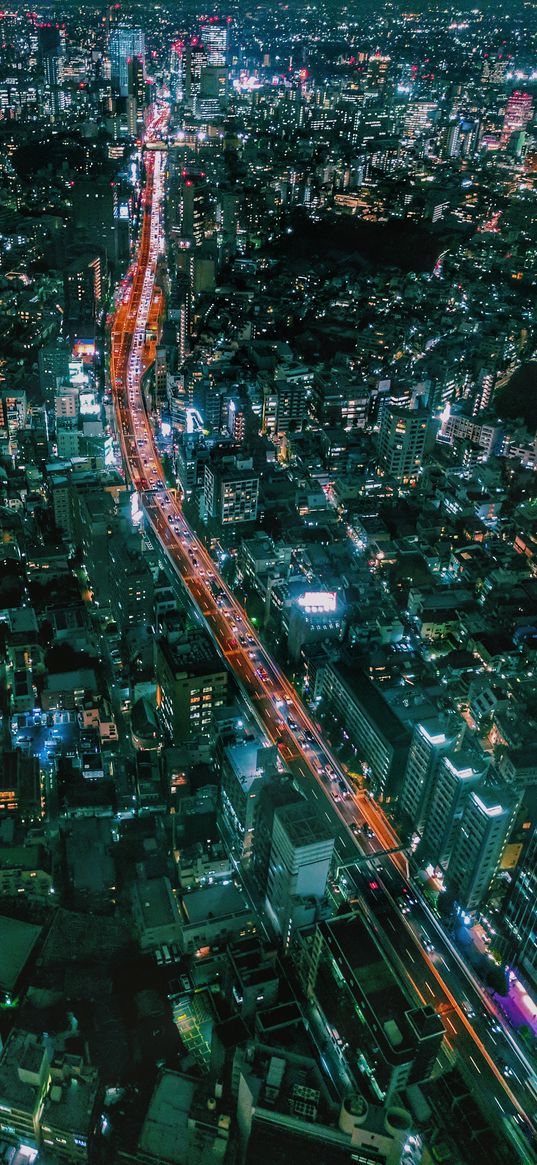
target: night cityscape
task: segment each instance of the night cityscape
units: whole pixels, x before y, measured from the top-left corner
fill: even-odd
[[[0,13],[0,1165],[511,1165],[537,1162],[537,4],[532,0],[490,4],[285,3],[200,10],[185,4],[46,2],[33,12],[13,5]]]

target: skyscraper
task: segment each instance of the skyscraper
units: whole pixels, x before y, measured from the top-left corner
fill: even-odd
[[[111,79],[113,91],[121,97],[127,97],[129,93],[129,65],[135,57],[142,62],[142,68],[145,68],[145,40],[143,31],[139,28],[132,28],[121,24],[110,33],[109,44],[109,51],[111,66]]]
[[[230,63],[231,35],[231,18],[224,18],[212,17],[202,21],[200,27],[200,35],[207,57],[207,66],[228,67]]]
[[[64,48],[65,42],[59,25],[50,23],[43,23],[38,30],[38,38],[39,50],[43,66],[45,81],[50,93],[51,112],[55,116],[64,108],[64,94],[62,89],[63,77]]]

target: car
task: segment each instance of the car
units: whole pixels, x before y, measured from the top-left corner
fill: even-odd
[[[463,1011],[468,1018],[475,1018],[475,1011],[468,999],[464,998],[461,1001],[461,1007]]]
[[[423,946],[427,953],[431,953],[435,951],[434,945],[431,940],[427,933],[423,931],[421,935],[421,941]]]
[[[157,966],[162,966],[164,962],[163,956],[161,950],[157,949],[155,952],[155,959]]]
[[[354,821],[350,823],[350,827],[351,831],[355,837],[359,837],[359,828],[356,822],[354,822]]]

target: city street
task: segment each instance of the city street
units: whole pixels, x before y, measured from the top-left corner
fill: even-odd
[[[342,866],[368,857],[364,873],[369,882],[366,911],[375,918],[393,948],[394,963],[421,1002],[432,1004],[443,1017],[448,1053],[461,1059],[466,1077],[495,1118],[517,1115],[530,1132],[535,1132],[536,1093],[534,1076],[529,1076],[524,1059],[505,1035],[478,992],[462,975],[452,948],[440,935],[421,901],[407,915],[399,904],[409,876],[406,856],[402,852],[372,860],[375,851],[398,849],[398,839],[382,812],[363,794],[357,794],[291,685],[261,643],[245,613],[217,573],[214,562],[185,521],[177,493],[165,486],[162,466],[141,394],[146,324],[152,306],[157,260],[164,247],[162,215],[165,186],[165,153],[151,152],[147,157],[145,213],[131,293],[119,307],[113,324],[111,371],[118,432],[127,473],[133,486],[140,494],[148,530],[183,583],[217,647],[236,678],[247,703],[266,738],[277,745],[281,757],[308,798],[314,800],[335,829],[337,860]],[[157,112],[147,134],[162,137],[167,111]],[[364,901],[360,887],[354,892],[358,902]],[[528,1145],[528,1160],[537,1159]]]

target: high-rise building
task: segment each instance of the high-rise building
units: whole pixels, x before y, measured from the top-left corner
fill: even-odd
[[[203,19],[200,25],[200,37],[206,53],[208,66],[228,67],[230,63],[232,23],[230,18],[209,17]]]
[[[166,731],[172,741],[178,743],[193,737],[209,735],[212,730],[214,711],[225,704],[227,689],[227,672],[204,632],[197,631],[171,641],[164,637],[158,638],[155,643],[155,665],[157,688],[157,705]]]
[[[440,720],[422,722],[415,725],[404,775],[400,801],[401,808],[407,815],[412,829],[421,832],[427,816],[438,767],[443,756],[453,748],[457,742],[456,737]]]
[[[263,895],[266,891],[272,842],[274,816],[277,809],[286,805],[296,803],[301,803],[303,799],[301,793],[297,790],[289,776],[276,773],[269,779],[264,782],[256,799],[255,809],[252,872],[260,891]]]
[[[65,45],[64,35],[59,25],[51,23],[44,23],[38,27],[38,40],[39,52],[43,67],[45,82],[50,94],[51,113],[55,117],[65,106],[65,96],[63,91]]]
[[[463,909],[474,910],[482,905],[499,865],[500,860],[513,820],[517,800],[507,793],[499,795],[495,790],[473,790],[467,799],[449,863],[447,878],[448,885]]]
[[[185,48],[183,56],[184,84],[184,97],[189,107],[193,108],[200,91],[202,69],[207,65],[207,57],[205,49],[197,37],[193,37],[190,43]]]
[[[226,746],[223,751],[221,769],[221,796],[220,811],[222,827],[231,844],[233,852],[238,860],[247,864],[251,858],[254,839],[254,824],[258,797],[267,777],[276,773],[276,746],[264,748],[259,740],[241,742]]]
[[[383,476],[393,479],[400,485],[406,485],[417,479],[421,473],[430,420],[430,414],[421,408],[411,409],[387,403],[382,412],[378,441],[379,471]]]
[[[334,848],[334,832],[331,826],[315,807],[303,802],[278,807],[274,815],[266,891],[266,907],[269,918],[282,937],[283,944],[287,948],[295,926],[315,920],[316,913],[325,895],[328,876]]]
[[[113,91],[121,97],[127,97],[129,93],[129,65],[135,57],[139,59],[144,70],[145,64],[145,39],[142,29],[125,25],[119,25],[110,32],[109,43],[109,51],[111,67],[111,81]]]
[[[195,247],[200,247],[204,241],[205,229],[207,182],[204,177],[198,174],[184,173],[180,193],[179,218],[182,239],[191,241]]]
[[[58,379],[64,381],[68,379],[69,373],[70,346],[60,339],[40,349],[38,355],[39,381],[40,389],[44,397],[50,398],[54,395]]]
[[[502,147],[507,145],[512,135],[524,131],[533,114],[533,97],[527,92],[516,90],[511,95],[508,100],[504,117],[500,141]]]
[[[259,487],[259,475],[253,471],[252,459],[234,457],[223,458],[220,463],[205,464],[202,509],[205,520],[214,519],[223,528],[241,523],[255,521],[257,514]]]
[[[111,600],[115,618],[122,631],[126,631],[129,627],[148,624],[152,621],[154,593],[153,577],[145,559],[140,553],[139,547],[135,539],[131,541],[122,537],[110,537],[107,516],[105,511],[104,535],[106,539],[109,558],[109,569]]]
[[[469,795],[479,785],[487,770],[488,761],[484,756],[462,749],[442,757],[438,767],[433,791],[423,833],[423,840],[428,856],[436,865],[445,865],[449,862]]]
[[[103,266],[101,256],[94,250],[87,250],[82,248],[79,253],[73,256],[64,270],[64,333],[72,339],[84,339],[92,341],[94,337],[97,318],[103,295]]]

